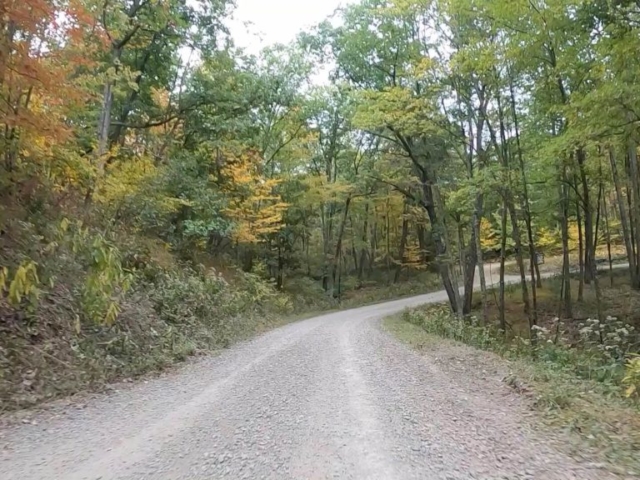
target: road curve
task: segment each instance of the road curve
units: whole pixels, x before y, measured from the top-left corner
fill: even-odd
[[[595,471],[576,463],[526,427],[524,401],[500,382],[498,374],[480,373],[470,365],[468,374],[451,375],[434,356],[411,351],[380,329],[380,318],[410,306],[446,300],[443,291],[417,297],[325,315],[285,326],[211,357],[203,358],[171,373],[92,398],[84,404],[53,407],[36,415],[30,424],[8,424],[0,433],[0,478],[4,480],[59,479],[173,479],[427,479],[606,478],[602,471]]]

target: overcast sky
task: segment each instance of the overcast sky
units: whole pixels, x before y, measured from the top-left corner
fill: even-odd
[[[299,32],[322,21],[340,6],[354,1],[352,0],[236,0],[237,7],[234,14],[234,20],[230,22],[231,33],[237,45],[245,48],[252,53],[257,53],[262,47],[276,43],[286,43],[294,39]],[[244,27],[243,22],[250,22],[254,25]]]

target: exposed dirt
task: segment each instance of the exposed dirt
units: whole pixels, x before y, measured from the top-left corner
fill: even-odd
[[[415,352],[380,329],[380,319],[404,308],[445,299],[441,292],[308,319],[279,329],[232,348],[218,356],[201,359],[173,373],[90,398],[75,404],[57,404],[27,417],[6,417],[0,435],[0,477],[4,480],[56,479],[204,479],[219,478],[318,479],[333,478],[356,479],[525,479],[606,479],[608,474],[595,466],[566,456],[557,449],[558,441],[530,429],[526,400],[502,382],[504,374],[499,367],[470,365],[475,360],[439,348],[433,355]]]

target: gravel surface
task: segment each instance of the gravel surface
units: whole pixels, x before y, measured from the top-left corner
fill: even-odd
[[[0,431],[0,480],[59,479],[400,479],[605,479],[607,473],[578,463],[559,452],[549,437],[529,430],[525,400],[503,384],[500,369],[461,368],[455,352],[416,353],[381,330],[379,319],[406,307],[445,299],[441,292],[322,316],[292,324],[236,346],[215,357],[206,357],[171,373],[92,397],[84,403],[58,404],[16,422],[5,419]]]

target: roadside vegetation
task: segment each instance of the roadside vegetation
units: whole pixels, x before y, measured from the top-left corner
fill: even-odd
[[[613,292],[628,291],[630,299],[640,288],[640,175],[638,161],[640,9],[634,1],[362,0],[347,6],[288,45],[272,45],[254,56],[236,47],[226,27],[234,6],[231,0],[69,0],[27,0],[0,4],[0,409],[15,408],[169,365],[194,353],[220,348],[301,314],[444,288],[457,329],[473,315],[489,330],[534,341],[540,331],[558,332],[547,320],[553,315],[569,326],[568,341],[576,337],[573,319],[597,321],[609,334],[617,321],[632,322],[631,312],[612,312]],[[627,364],[628,388],[634,386],[637,344],[632,342],[616,356],[616,383]],[[597,276],[597,256],[609,263],[622,259],[630,265],[625,279]],[[483,265],[489,261],[500,262],[497,293],[490,292]],[[561,276],[545,288],[541,279],[540,253]],[[512,259],[519,282],[514,292],[503,285]]]
[[[629,286],[628,271],[618,270],[612,275],[601,271],[602,293],[602,308],[608,314],[602,322],[588,314],[595,311],[595,293],[586,290],[583,300],[575,304],[574,318],[561,320],[558,315],[562,303],[560,295],[562,280],[559,276],[543,280],[539,298],[540,324],[535,328],[533,337],[529,337],[527,316],[523,311],[522,299],[516,286],[507,287],[505,303],[509,324],[506,333],[498,328],[499,308],[494,298],[489,302],[489,324],[480,321],[481,305],[477,302],[470,317],[463,320],[452,315],[447,305],[432,305],[409,310],[400,315],[385,320],[386,329],[416,349],[438,349],[433,345],[443,338],[495,353],[507,361],[510,373],[503,379],[506,384],[531,400],[531,407],[542,413],[543,422],[573,433],[578,443],[569,446],[582,456],[592,456],[594,463],[606,462],[607,467],[624,475],[640,472],[640,462],[637,454],[640,449],[640,357],[634,353],[640,351],[639,310],[640,294]],[[577,287],[579,278],[571,278]]]

